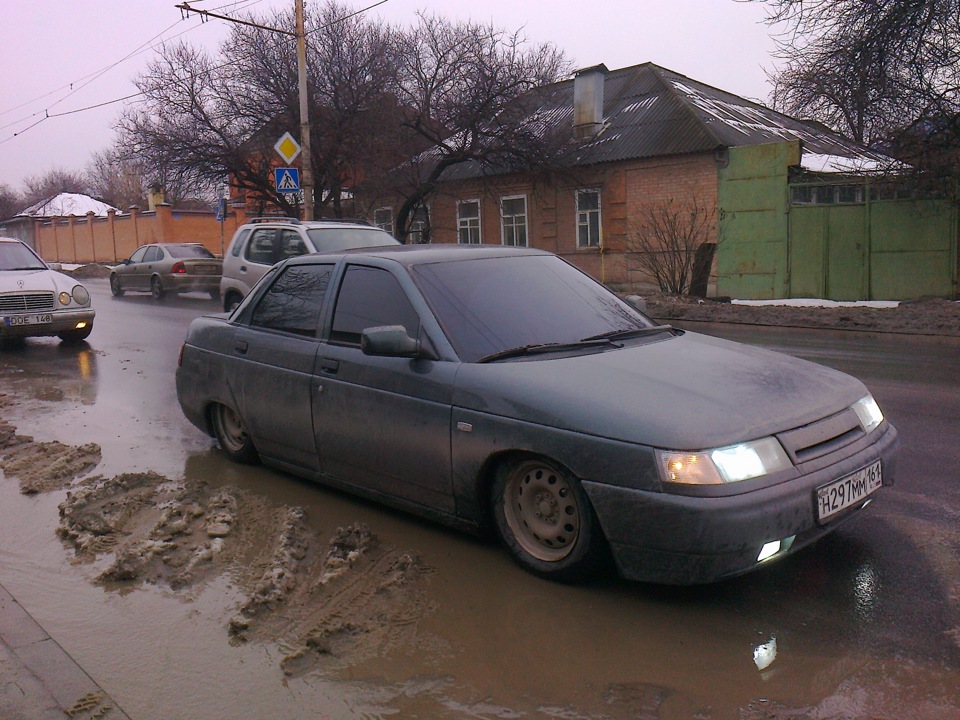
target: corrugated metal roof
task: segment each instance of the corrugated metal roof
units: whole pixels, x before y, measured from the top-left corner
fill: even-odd
[[[651,63],[607,72],[604,83],[603,130],[592,139],[572,143],[565,160],[569,165],[585,165],[709,151],[722,147],[732,147],[792,140],[802,140],[804,152],[877,161],[884,158],[816,124],[800,121],[738,96],[712,87]],[[542,89],[545,101],[531,117],[531,123],[540,123],[553,129],[570,128],[572,138],[574,80],[570,79]],[[490,175],[505,171],[470,162],[451,167],[442,176],[443,181]]]

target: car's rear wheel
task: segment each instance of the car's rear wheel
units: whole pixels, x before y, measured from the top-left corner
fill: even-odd
[[[562,582],[579,582],[587,579],[602,567],[606,551],[606,545],[590,503],[578,480],[574,476],[551,461],[535,457],[527,457],[500,465],[497,471],[492,492],[493,512],[498,533],[518,564],[537,575]]]
[[[256,463],[259,458],[252,441],[239,414],[229,407],[222,404],[215,404],[211,410],[211,419],[214,432],[221,447],[228,456],[234,461],[247,464]]]
[[[239,305],[242,300],[242,296],[235,292],[229,292],[225,295],[223,307],[225,312],[231,312]]]
[[[165,294],[165,290],[159,277],[155,276],[151,280],[151,294],[155,300],[162,300]]]
[[[124,292],[125,292],[122,288],[119,277],[115,274],[110,275],[110,285],[111,291],[113,296],[118,297],[123,296]]]

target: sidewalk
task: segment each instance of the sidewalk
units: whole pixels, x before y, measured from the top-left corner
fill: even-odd
[[[63,720],[69,718],[84,720],[130,720],[116,704],[52,638],[46,633],[17,601],[0,584],[0,717],[4,720]]]

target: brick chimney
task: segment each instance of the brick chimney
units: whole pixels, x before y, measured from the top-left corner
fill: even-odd
[[[574,134],[577,139],[588,139],[596,136],[603,128],[604,79],[608,70],[604,64],[594,66],[576,71],[574,78]]]

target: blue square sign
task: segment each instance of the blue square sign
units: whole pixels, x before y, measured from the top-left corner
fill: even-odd
[[[295,193],[300,191],[299,169],[295,168],[274,168],[276,190],[280,193]]]

